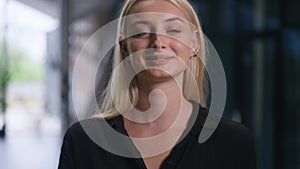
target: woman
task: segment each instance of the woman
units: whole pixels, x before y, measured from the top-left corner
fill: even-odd
[[[242,169],[247,168],[251,169],[255,168],[255,160],[253,139],[248,130],[241,125],[228,120],[222,119],[212,136],[206,142],[199,144],[198,139],[208,112],[204,107],[206,103],[204,81],[205,45],[199,20],[190,4],[185,0],[127,0],[122,9],[118,27],[118,44],[115,51],[113,73],[105,93],[100,115],[91,119],[76,124],[69,128],[65,136],[61,152],[59,169],[76,168],[146,168],[150,169],[167,168],[207,168]],[[111,137],[109,129],[104,127],[103,119],[111,128],[127,137],[118,139]],[[91,137],[86,131],[93,133]],[[116,153],[116,148],[121,153]]]

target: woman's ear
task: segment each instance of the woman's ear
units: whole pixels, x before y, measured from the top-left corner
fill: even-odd
[[[194,56],[196,54],[200,47],[199,44],[200,44],[200,40],[199,37],[200,39],[199,32],[196,30],[195,29],[192,33],[191,44],[190,48],[191,50],[191,56]]]
[[[192,42],[191,49],[193,49],[193,51],[198,51],[200,47],[200,36],[198,30],[194,30],[193,33],[192,38]]]

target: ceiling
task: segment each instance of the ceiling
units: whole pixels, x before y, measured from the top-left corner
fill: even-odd
[[[98,11],[101,10],[106,10],[111,8],[120,0],[108,0],[110,1],[104,0],[84,0],[86,1],[80,0],[69,0],[69,6],[70,12],[69,17],[70,15],[70,20],[75,20],[92,12]],[[30,6],[46,14],[55,18],[60,18],[61,12],[62,0],[16,0]]]
[[[60,16],[60,11],[59,13],[60,7],[59,9],[60,4],[60,0],[17,0],[38,10],[55,18],[59,18]]]

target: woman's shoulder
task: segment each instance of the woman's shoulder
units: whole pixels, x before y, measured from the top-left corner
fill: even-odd
[[[66,133],[69,134],[73,134],[80,133],[84,132],[84,128],[83,125],[91,124],[96,122],[96,119],[92,118],[90,119],[80,120],[75,122],[69,126]]]
[[[66,137],[71,136],[80,137],[84,137],[92,135],[99,135],[100,133],[103,135],[108,134],[110,133],[112,128],[116,129],[115,125],[118,123],[120,123],[120,117],[118,116],[116,117],[115,117],[107,119],[108,118],[93,117],[88,119],[80,120],[72,124],[67,130],[65,134]]]
[[[245,134],[246,135],[251,134],[251,133],[250,129],[243,124],[239,122],[233,121],[233,120],[222,117],[219,124],[219,129],[225,132],[231,132],[233,134],[240,134],[238,135],[243,134],[241,135]]]
[[[85,127],[83,126],[87,126],[87,124],[95,123],[95,119],[85,119],[87,120],[83,120],[77,121],[70,125],[66,131],[64,136],[64,140],[74,140],[72,141],[78,140],[76,141],[83,139],[83,138],[87,138],[87,133],[86,135]]]
[[[234,138],[239,138],[252,139],[252,134],[249,128],[247,127],[243,124],[239,122],[237,122],[222,116],[219,121],[214,131],[219,136],[224,136]],[[198,116],[197,121],[199,122],[199,126],[201,126],[202,130],[206,128],[205,126],[207,122],[206,123],[209,113],[209,109],[205,108],[200,105],[199,108],[198,112]]]
[[[234,166],[240,166],[237,168],[247,168],[252,169],[256,168],[255,144],[255,140],[249,128],[242,124],[243,123],[233,121],[229,119],[223,118],[221,118],[220,122],[217,129],[215,133],[214,141],[212,142],[217,143],[217,148],[222,152],[230,157],[230,158],[231,159],[225,158],[228,159],[228,163],[230,163]],[[216,144],[211,144],[214,145]]]
[[[249,144],[253,144],[254,140],[252,133],[249,128],[242,124],[243,123],[233,121],[229,119],[222,117],[216,130],[216,134],[221,137],[225,138],[227,138],[223,140],[227,140],[235,144],[242,144],[246,145]]]

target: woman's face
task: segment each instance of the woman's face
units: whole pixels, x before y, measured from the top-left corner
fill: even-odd
[[[196,44],[195,35],[195,31],[192,30],[191,25],[182,11],[169,2],[165,1],[140,1],[133,6],[130,11],[130,14],[135,14],[127,19],[125,24],[124,31],[126,34],[133,35],[126,39],[120,47],[128,51],[130,57],[130,61],[134,69],[139,72],[138,77],[149,80],[162,80],[170,77],[170,76],[174,77],[184,72],[190,60],[190,57],[193,56]]]

